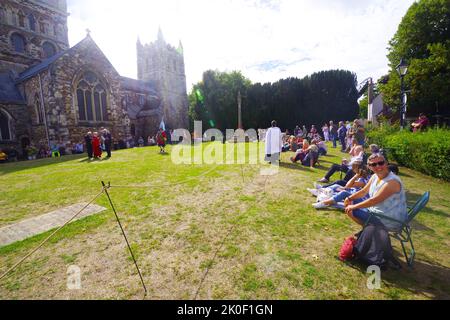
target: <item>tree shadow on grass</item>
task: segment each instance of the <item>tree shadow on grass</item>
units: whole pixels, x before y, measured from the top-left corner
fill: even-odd
[[[413,294],[425,296],[428,298],[437,300],[446,299],[450,299],[450,268],[434,262],[415,260],[413,267],[409,267],[404,261],[403,255],[394,250],[394,255],[400,263],[402,268],[398,270],[391,268],[381,271],[382,285],[391,288],[396,288],[405,290]],[[363,273],[367,273],[367,266],[357,261],[346,261],[346,265]],[[393,299],[397,299],[394,294]]]
[[[295,170],[305,170],[306,168],[306,167],[298,163],[292,163],[284,162],[280,162],[279,165],[282,168],[290,169]]]
[[[288,169],[297,170],[311,171],[310,167],[308,166],[304,166],[299,162],[297,163],[281,162],[279,163],[280,167]],[[321,165],[317,165],[313,168],[320,170],[324,170],[325,171],[329,169]]]
[[[77,155],[68,155],[57,158],[49,158],[34,160],[23,161],[8,163],[0,165],[0,175],[12,173],[21,171],[26,170],[33,169],[46,166],[53,165],[76,160],[84,158],[86,155],[79,154]],[[86,162],[89,160],[86,157]]]

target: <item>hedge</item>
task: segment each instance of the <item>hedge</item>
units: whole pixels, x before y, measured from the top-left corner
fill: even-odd
[[[414,133],[407,131],[399,131],[397,127],[384,127],[384,128],[373,130],[368,133],[369,142],[377,144],[384,148],[388,149],[388,155],[401,165],[405,166],[431,176],[450,181],[450,130],[446,129],[432,129],[425,132],[420,132]]]

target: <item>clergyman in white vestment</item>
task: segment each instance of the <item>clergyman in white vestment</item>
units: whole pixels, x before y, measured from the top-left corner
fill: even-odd
[[[281,129],[277,127],[276,121],[272,121],[272,127],[267,130],[265,141],[266,142],[265,149],[266,159],[264,160],[274,163],[279,160],[283,144],[282,137]]]

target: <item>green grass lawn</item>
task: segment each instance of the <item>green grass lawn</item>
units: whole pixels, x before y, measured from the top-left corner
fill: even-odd
[[[82,156],[76,156],[0,165],[0,227],[83,201],[88,201],[101,190],[101,181],[111,182],[113,186],[139,186],[139,188],[111,188],[110,194],[121,218],[149,290],[148,299],[194,299],[198,293],[197,299],[450,299],[450,184],[401,167],[401,177],[408,191],[408,202],[413,203],[427,190],[431,191],[431,200],[413,224],[413,237],[417,254],[415,267],[411,270],[405,265],[399,245],[393,241],[396,252],[403,264],[403,270],[383,272],[381,290],[369,290],[366,285],[369,274],[362,268],[347,265],[337,260],[339,249],[345,237],[360,230],[345,214],[336,210],[315,211],[310,205],[314,200],[305,189],[324,174],[332,163],[339,163],[344,155],[334,149],[329,156],[321,158],[321,166],[314,169],[291,164],[289,158],[292,154],[284,154],[279,174],[268,177],[260,175],[260,165],[174,165],[169,155],[159,155],[156,147],[117,151],[110,160],[90,162]],[[0,282],[0,299],[139,299],[143,297],[140,281],[105,195],[94,203],[107,207],[106,211],[70,224],[8,277]],[[0,275],[42,241],[49,233],[0,248]],[[82,290],[67,290],[67,267],[77,264],[82,272]]]

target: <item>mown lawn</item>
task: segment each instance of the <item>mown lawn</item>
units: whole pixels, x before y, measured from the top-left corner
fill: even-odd
[[[431,190],[431,201],[415,220],[413,236],[417,254],[415,267],[411,270],[403,263],[403,270],[383,272],[381,290],[368,290],[366,283],[369,276],[363,268],[347,265],[337,260],[337,255],[344,238],[359,231],[359,227],[337,210],[316,211],[310,206],[314,200],[305,189],[324,174],[331,164],[339,162],[343,154],[335,150],[321,160],[321,167],[314,170],[289,163],[289,153],[284,154],[279,174],[269,177],[260,175],[260,165],[174,165],[169,155],[160,155],[155,147],[117,151],[109,161],[89,162],[82,156],[0,165],[0,227],[76,203],[89,200],[101,190],[101,181],[111,182],[113,186],[110,193],[131,242],[149,292],[147,299],[450,299],[450,184],[401,167],[401,176],[408,190],[408,199],[412,204],[424,191]],[[108,207],[106,211],[70,224],[8,277],[0,282],[0,299],[143,299],[142,288],[119,228],[105,196],[101,196],[95,203]],[[0,249],[0,275],[42,241],[48,233]],[[82,272],[82,290],[67,290],[67,267],[78,265]],[[397,253],[402,262],[401,248],[393,241]],[[140,188],[124,188],[131,185]]]

